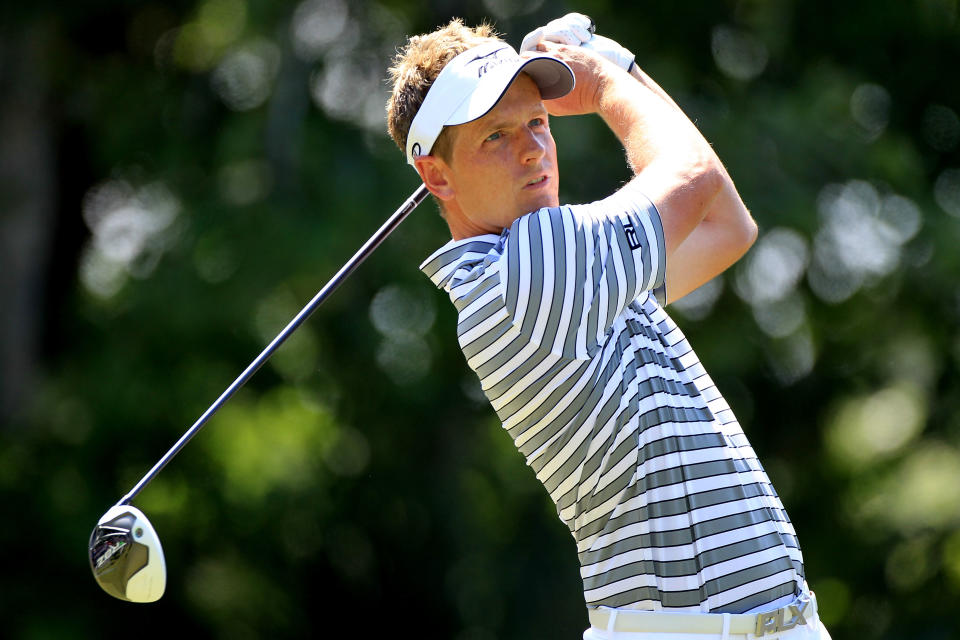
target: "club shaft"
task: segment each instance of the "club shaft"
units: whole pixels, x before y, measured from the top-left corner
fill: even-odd
[[[283,343],[324,301],[392,232],[428,195],[426,187],[422,184],[387,220],[380,228],[327,283],[313,298],[248,366],[167,452],[117,504],[121,505],[128,504],[169,462],[199,431],[206,423],[253,375]]]

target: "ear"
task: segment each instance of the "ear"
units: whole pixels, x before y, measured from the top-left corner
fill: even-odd
[[[424,184],[433,196],[443,201],[449,201],[453,199],[455,194],[450,167],[445,161],[437,156],[429,155],[421,155],[414,159],[415,166]]]

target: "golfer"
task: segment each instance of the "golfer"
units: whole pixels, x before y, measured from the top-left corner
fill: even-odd
[[[432,33],[410,38],[391,69],[393,89],[387,108],[390,133],[437,202],[453,238],[420,266],[458,309],[458,343],[504,427],[549,494],[576,543],[589,623],[584,639],[691,640],[773,637],[793,640],[830,638],[817,617],[815,598],[806,585],[801,551],[789,518],[734,415],[664,307],[722,272],[744,254],[756,237],[756,226],[719,159],[689,119],[616,42],[594,35],[589,17],[571,13],[528,35],[520,55],[486,26],[470,29],[457,20]],[[634,177],[609,197],[586,205],[560,205],[556,146],[550,130],[550,117],[599,114],[624,146]]]

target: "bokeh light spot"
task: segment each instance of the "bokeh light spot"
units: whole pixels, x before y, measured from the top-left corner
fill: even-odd
[[[886,561],[885,570],[887,583],[894,591],[907,592],[915,590],[932,575],[935,567],[932,558],[932,545],[929,536],[920,536],[902,542],[895,546],[889,554]]]
[[[269,361],[272,367],[288,380],[299,381],[308,377],[316,369],[319,356],[319,344],[316,336],[310,327],[301,325],[277,350]],[[260,302],[254,315],[254,325],[265,346],[283,330],[302,308],[292,293],[284,288],[280,288]]]
[[[677,310],[685,317],[691,320],[701,320],[709,316],[724,290],[724,281],[722,276],[717,276],[683,297],[671,303],[671,310]]]
[[[809,252],[806,239],[798,232],[788,228],[776,228],[763,235],[737,271],[734,287],[741,298],[753,304],[767,303],[783,299],[792,293],[804,274],[809,258]]]
[[[324,451],[323,458],[330,471],[337,475],[351,477],[359,476],[366,470],[370,460],[370,448],[366,437],[360,431],[347,427],[342,427],[334,439]]]
[[[802,295],[794,294],[783,299],[772,302],[752,305],[752,313],[757,324],[766,335],[775,338],[786,338],[805,325],[806,319],[806,306]]]
[[[955,527],[960,521],[960,451],[945,443],[927,439],[921,443],[900,463],[889,467],[879,481],[864,475],[847,496],[847,510],[857,524],[867,531],[889,530],[909,534],[931,529],[946,529]]]
[[[814,240],[813,260],[807,274],[812,289],[822,300],[833,303],[842,302],[858,291],[862,286],[894,271],[900,265],[902,245],[916,234],[921,223],[919,209],[909,199],[894,195],[882,197],[874,186],[867,181],[853,180],[847,183],[826,185],[819,195],[818,206],[821,223]]]
[[[82,205],[83,218],[92,234],[91,241],[84,250],[81,260],[80,277],[87,290],[100,298],[109,298],[118,292],[129,276],[144,278],[151,274],[163,253],[170,247],[176,234],[174,223],[180,211],[180,203],[165,184],[156,181],[137,188],[124,179],[107,180],[91,188],[84,197]]]
[[[242,36],[246,24],[247,8],[244,0],[208,0],[199,5],[195,19],[164,35],[158,43],[157,53],[158,63],[163,64],[168,55],[172,55],[173,61],[181,67],[196,72],[206,71],[215,65],[225,50]]]
[[[811,373],[816,362],[816,350],[808,327],[804,326],[795,332],[783,338],[775,340],[768,346],[768,359],[778,381],[784,386],[789,386],[804,378]]]
[[[291,23],[291,36],[294,52],[298,57],[307,62],[313,62],[319,59],[328,48],[335,44],[349,23],[349,15],[346,3],[342,0],[307,0],[298,5],[294,11]]]
[[[237,397],[222,409],[218,418],[222,423],[218,428],[209,430],[205,442],[210,456],[217,462],[225,479],[223,485],[228,496],[239,502],[263,499],[270,491],[294,489],[318,482],[318,458],[335,441],[339,428],[325,407],[304,401],[300,393],[292,387],[279,386],[255,400],[247,396]]]
[[[960,531],[954,531],[945,540],[942,547],[942,564],[946,575],[950,584],[956,592],[960,592]]]
[[[861,469],[884,459],[901,450],[916,438],[923,430],[927,413],[926,401],[915,387],[905,383],[880,390],[868,396],[851,398],[841,404],[827,425],[825,437],[828,450],[838,466],[851,470]]]
[[[235,111],[247,111],[263,105],[271,95],[275,78],[280,65],[280,52],[278,47],[268,40],[261,38],[228,52],[221,60],[213,72],[211,78],[212,85],[226,106]]]
[[[720,25],[713,29],[711,39],[711,50],[717,67],[728,76],[744,81],[750,80],[760,75],[765,69],[768,63],[769,55],[766,45],[753,34],[730,26]]]
[[[429,372],[432,362],[432,352],[427,342],[419,336],[401,335],[392,335],[384,338],[376,353],[376,361],[380,368],[397,384],[402,386],[418,382]]]
[[[206,0],[200,7],[197,14],[197,22],[202,30],[206,41],[213,47],[223,47],[237,40],[242,34],[246,24],[247,10],[245,0]]]
[[[937,203],[944,211],[953,216],[960,218],[960,169],[952,168],[943,171],[938,177],[934,185],[934,196]]]
[[[249,205],[261,200],[269,194],[273,184],[273,174],[268,163],[260,159],[247,159],[233,162],[222,167],[218,174],[218,184],[221,195],[228,203],[240,206]]]
[[[852,118],[860,127],[868,140],[875,139],[885,130],[889,122],[889,117],[891,106],[891,98],[888,91],[880,85],[869,83],[864,83],[855,88],[850,98],[850,110]]]
[[[378,59],[370,56],[348,57],[342,54],[326,56],[323,69],[313,75],[310,82],[311,95],[314,103],[332,117],[359,125],[382,134],[386,117],[383,106],[389,96],[377,70],[383,66]]]
[[[432,297],[424,294],[421,290],[393,284],[384,287],[375,294],[370,305],[370,318],[373,325],[384,336],[404,337],[413,337],[426,335],[432,329],[436,316],[436,311]]]
[[[837,578],[827,577],[818,579],[810,585],[817,597],[818,603],[818,616],[824,625],[828,627],[843,620],[849,609],[851,601],[850,589],[846,583]]]
[[[377,364],[398,385],[410,384],[419,381],[429,372],[433,357],[429,344],[423,338],[431,329],[437,314],[433,298],[418,290],[391,283],[376,293],[370,303],[370,321],[383,338],[377,351]]]

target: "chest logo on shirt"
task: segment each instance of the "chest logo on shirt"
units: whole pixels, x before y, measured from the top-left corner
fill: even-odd
[[[640,248],[641,244],[636,234],[636,230],[632,222],[628,222],[623,226],[628,244],[631,250],[635,250]]]

